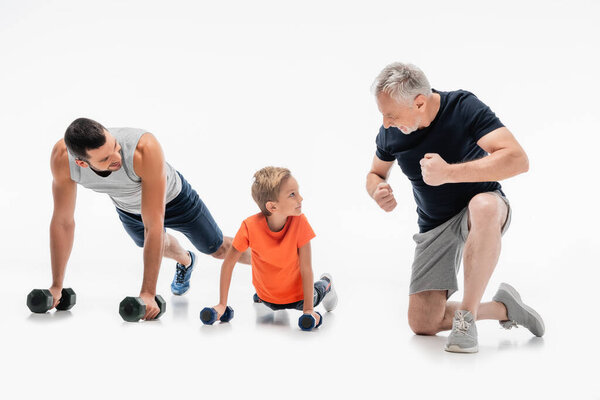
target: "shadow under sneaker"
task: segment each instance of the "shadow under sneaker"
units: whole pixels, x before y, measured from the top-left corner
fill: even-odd
[[[452,330],[448,337],[448,341],[444,349],[449,352],[464,353],[473,353],[478,352],[478,347],[477,330],[473,316],[469,311],[463,310],[457,310],[454,316]]]
[[[540,315],[530,307],[523,303],[519,294],[512,286],[506,283],[501,283],[497,292],[493,298],[493,300],[504,304],[507,310],[507,313],[509,320],[503,321],[499,321],[501,326],[506,329],[510,329],[519,325],[523,326],[530,330],[532,334],[538,337],[544,336],[545,328],[544,323]]]
[[[171,290],[174,295],[181,295],[185,293],[189,289],[190,285],[190,280],[193,269],[195,264],[196,256],[192,251],[188,251],[191,259],[191,263],[190,266],[186,267],[180,263],[176,263],[176,269],[174,278],[171,285]]]
[[[320,278],[321,280],[326,279],[329,283],[329,292],[327,292],[322,301],[324,308],[329,312],[336,308],[338,302],[338,298],[337,293],[333,284],[331,275],[328,273],[323,273]]]

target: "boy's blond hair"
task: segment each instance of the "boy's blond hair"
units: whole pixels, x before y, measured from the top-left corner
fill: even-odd
[[[271,212],[267,210],[266,203],[270,201],[278,201],[280,189],[283,182],[291,176],[290,170],[286,168],[269,166],[261,169],[254,174],[254,180],[251,191],[252,193],[252,197],[259,207],[262,213],[266,216],[270,216]]]

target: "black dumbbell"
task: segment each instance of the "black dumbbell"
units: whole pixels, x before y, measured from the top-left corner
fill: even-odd
[[[298,324],[302,331],[311,331],[314,327],[314,329],[319,328],[323,321],[323,319],[322,315],[318,312],[315,313],[319,315],[319,323],[315,325],[316,321],[314,317],[310,314],[303,314],[299,319]]]
[[[217,319],[218,313],[214,308],[206,307],[200,313],[200,318],[202,322],[206,325],[212,325]],[[227,306],[225,311],[219,320],[222,322],[229,322],[234,316],[234,311],[231,307]]]
[[[30,310],[35,313],[44,313],[52,308],[53,301],[53,297],[51,293],[48,289],[34,289],[27,295],[27,305]],[[73,289],[69,288],[63,288],[61,292],[61,298],[56,307],[57,310],[65,311],[71,309],[76,303],[76,295]]]
[[[119,306],[119,313],[124,320],[130,322],[136,322],[143,318],[146,312],[146,305],[140,297],[127,297],[123,300],[122,300]],[[160,318],[166,311],[166,303],[164,299],[160,295],[156,295],[155,300],[160,309],[159,313],[154,319]]]

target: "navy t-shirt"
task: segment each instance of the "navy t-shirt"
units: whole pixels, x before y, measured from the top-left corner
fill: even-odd
[[[449,183],[438,186],[429,186],[423,180],[421,172],[420,161],[426,153],[437,153],[449,164],[459,163],[478,159],[487,155],[486,151],[477,145],[477,141],[490,132],[504,126],[491,110],[472,93],[462,90],[447,92],[432,90],[440,95],[440,109],[429,127],[417,130],[408,135],[393,127],[386,129],[382,126],[376,139],[376,156],[383,161],[397,161],[400,167],[412,184],[414,197],[417,204],[418,224],[421,232],[425,232],[440,225],[460,212],[476,194],[502,189],[499,182]]]

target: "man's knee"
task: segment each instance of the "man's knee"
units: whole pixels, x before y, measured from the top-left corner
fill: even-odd
[[[416,335],[434,335],[439,332],[439,323],[434,323],[430,318],[429,320],[428,315],[420,315],[414,314],[409,312],[408,317],[408,322],[411,329]]]
[[[411,329],[416,335],[434,335],[441,331],[441,324],[444,316],[446,304],[446,291],[429,291],[414,294],[410,296],[408,316],[408,322]]]
[[[495,226],[493,225],[501,226],[506,218],[507,208],[505,204],[497,195],[489,193],[480,193],[472,198],[468,205],[469,213],[469,225],[472,226]]]
[[[232,239],[230,238],[225,237],[222,244],[217,251],[211,254],[211,256],[217,259],[224,259],[227,253],[231,247],[232,245]]]

